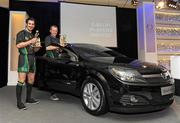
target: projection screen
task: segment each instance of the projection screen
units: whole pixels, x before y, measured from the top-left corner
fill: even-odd
[[[103,6],[92,5],[78,4],[61,2],[60,5],[60,16],[61,34],[65,34],[66,35],[66,39],[68,43],[86,43],[97,44],[102,46],[111,47],[117,47],[117,43],[116,14],[116,9],[115,7]]]

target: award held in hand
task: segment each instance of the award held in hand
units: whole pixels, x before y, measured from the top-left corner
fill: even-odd
[[[37,47],[38,48],[42,47],[41,44],[39,35],[39,31],[37,30],[36,29],[35,38],[37,38],[37,40],[35,44],[32,46],[36,48]]]
[[[64,35],[60,34],[60,46],[65,47],[67,44],[66,39],[66,35]]]

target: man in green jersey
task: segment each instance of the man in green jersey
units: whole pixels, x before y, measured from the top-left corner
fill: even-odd
[[[26,103],[31,103],[35,104],[40,102],[31,97],[32,88],[34,81],[35,73],[36,69],[35,62],[35,52],[33,46],[33,44],[35,44],[37,40],[37,36],[36,38],[32,33],[32,32],[35,27],[35,19],[33,18],[28,18],[26,21],[26,28],[18,33],[16,39],[16,45],[18,49],[19,53],[18,64],[18,82],[16,88],[17,106],[20,109],[27,109],[23,102],[22,101],[21,97],[22,93],[22,88],[26,80],[26,76],[27,77],[27,81],[26,85],[27,89],[26,99]]]

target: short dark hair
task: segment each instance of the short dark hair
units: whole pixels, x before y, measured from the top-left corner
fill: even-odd
[[[35,19],[32,17],[30,17],[26,19],[26,23],[27,25],[29,20],[30,22],[30,20],[35,22]]]
[[[51,25],[50,27],[50,31],[52,27],[54,27],[58,29],[58,26],[56,25]]]

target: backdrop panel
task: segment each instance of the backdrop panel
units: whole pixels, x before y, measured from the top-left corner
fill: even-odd
[[[117,47],[117,43],[116,14],[116,9],[115,7],[103,6],[91,5],[79,4],[67,3],[61,2],[60,12],[61,14],[60,18],[61,26],[61,32],[62,34],[66,34],[68,43],[88,43],[97,44],[109,47]]]

